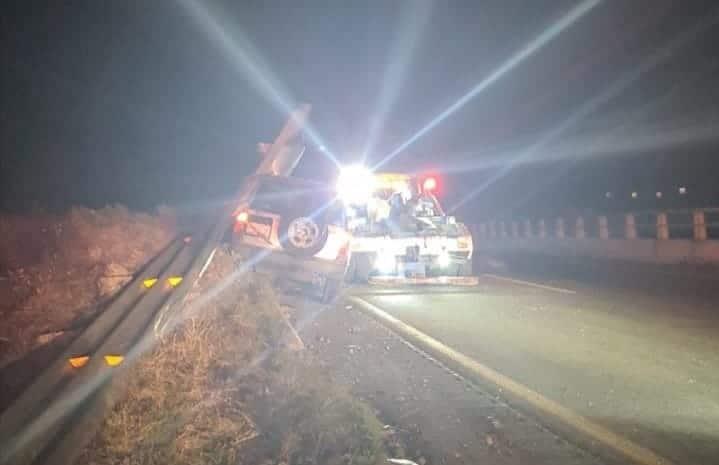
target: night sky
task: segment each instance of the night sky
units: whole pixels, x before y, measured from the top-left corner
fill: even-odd
[[[392,152],[580,3],[567,1],[258,1],[76,1],[68,2],[4,2],[2,16],[2,69],[1,208],[22,211],[37,208],[60,210],[72,205],[99,206],[117,201],[139,209],[161,204],[197,204],[233,193],[242,177],[257,164],[256,142],[272,139],[286,117],[285,110],[299,102],[312,103],[313,137],[298,174],[321,178],[333,175],[333,164],[316,148],[321,142],[342,162],[357,161],[367,149],[370,164]],[[719,151],[719,12],[715,2],[603,1],[401,151],[382,169],[444,172],[445,205],[454,206],[473,189],[477,192],[459,207],[466,216],[585,209],[613,209],[719,205]],[[689,195],[679,198],[677,187],[686,185]],[[655,191],[666,193],[659,202]]]

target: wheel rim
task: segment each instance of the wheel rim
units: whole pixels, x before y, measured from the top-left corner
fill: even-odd
[[[320,234],[320,228],[312,219],[303,217],[293,220],[288,227],[288,240],[292,246],[302,249],[306,249],[313,246],[319,238]]]

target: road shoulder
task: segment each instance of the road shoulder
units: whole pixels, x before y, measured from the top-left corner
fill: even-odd
[[[403,435],[401,443],[408,444],[402,455],[419,463],[474,464],[514,463],[591,464],[604,463],[595,456],[570,443],[532,419],[509,406],[496,394],[485,390],[425,354],[355,308],[345,308],[341,306],[323,313],[301,332],[308,348],[318,356],[324,366],[339,382],[350,386],[354,394],[367,401],[379,411],[380,418],[387,423],[388,434]]]

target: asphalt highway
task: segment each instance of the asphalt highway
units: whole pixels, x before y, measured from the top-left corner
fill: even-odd
[[[412,328],[529,390],[538,396],[674,463],[719,464],[719,314],[710,293],[686,293],[679,277],[664,279],[662,286],[633,285],[629,277],[617,283],[607,279],[593,281],[591,274],[549,272],[547,267],[511,267],[480,275],[480,284],[472,288],[380,288],[354,289],[353,294]]]

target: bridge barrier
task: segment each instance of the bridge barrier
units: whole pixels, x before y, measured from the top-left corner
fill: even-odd
[[[534,218],[494,219],[471,226],[476,252],[528,252],[556,256],[588,257],[602,259],[616,259],[652,263],[672,264],[683,263],[719,263],[719,207],[689,210],[645,211],[606,215],[579,215],[550,218]]]

